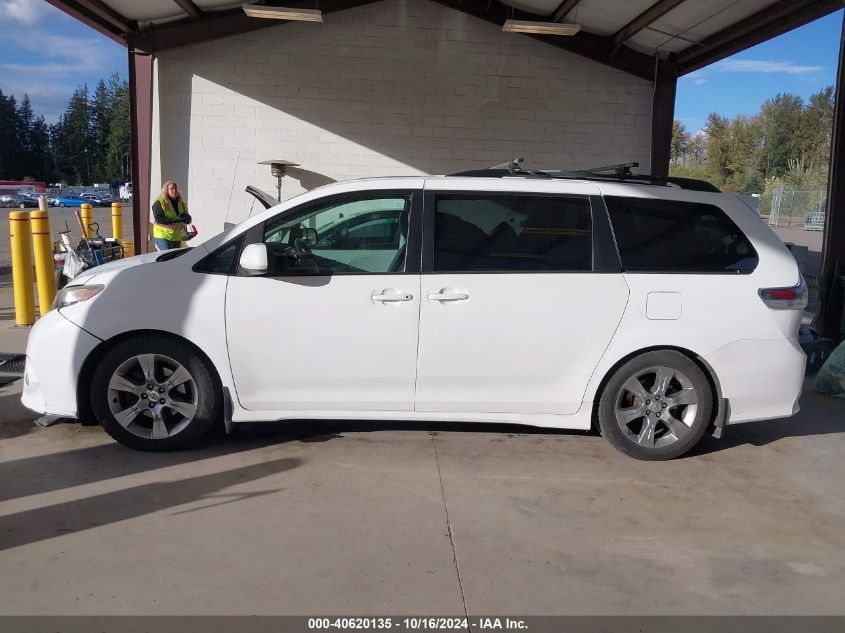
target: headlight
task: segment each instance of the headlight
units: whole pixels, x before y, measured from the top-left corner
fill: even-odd
[[[59,291],[55,298],[52,309],[59,309],[77,303],[88,300],[98,294],[105,287],[102,285],[95,285],[86,285],[68,286]]]

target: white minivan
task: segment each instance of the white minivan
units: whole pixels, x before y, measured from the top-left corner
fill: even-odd
[[[794,259],[776,235],[739,198],[697,181],[500,169],[446,176],[367,179],[330,184],[279,204],[194,248],[153,253],[94,268],[61,290],[52,309],[35,324],[28,341],[23,404],[40,413],[97,420],[117,441],[140,450],[170,450],[194,444],[216,424],[292,419],[399,420],[514,423],[546,427],[600,431],[618,450],[639,459],[660,460],[683,455],[709,431],[720,437],[724,425],[793,415],[797,411],[806,360],[796,337],[808,294]]]

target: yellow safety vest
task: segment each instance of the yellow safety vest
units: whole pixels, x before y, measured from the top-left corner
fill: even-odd
[[[168,226],[154,224],[153,231],[153,237],[159,239],[163,239],[171,241],[182,241],[184,237],[184,223],[176,223]],[[166,195],[158,199],[164,212],[165,217],[170,220],[174,220],[181,215],[187,214],[187,206],[181,198],[178,203],[178,213],[174,210],[169,198]]]

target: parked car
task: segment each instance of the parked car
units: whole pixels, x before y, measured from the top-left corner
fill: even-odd
[[[9,194],[0,197],[0,202],[7,208],[38,208],[38,202],[37,198],[33,199],[27,195]]]
[[[65,196],[61,195],[56,197],[54,201],[54,206],[63,207],[78,207],[85,203],[89,201],[84,198],[80,197],[72,196]]]
[[[102,200],[99,195],[95,194],[88,193],[84,193],[79,195],[84,201],[89,203],[93,206],[100,207],[106,206]]]
[[[94,193],[84,193],[79,196],[87,200],[85,201],[91,202],[95,206],[110,206],[112,199],[111,195],[104,193],[96,192]]]
[[[779,238],[739,199],[698,181],[676,179],[683,189],[638,177],[489,170],[452,176],[364,179],[332,184],[279,204],[194,248],[146,254],[96,268],[76,278],[56,297],[55,308],[36,322],[28,341],[23,403],[35,412],[96,419],[114,439],[139,450],[168,450],[193,445],[215,424],[289,419],[398,420],[517,423],[545,427],[600,431],[619,451],[644,460],[670,459],[689,451],[708,431],[718,435],[724,425],[789,416],[797,411],[806,359],[796,339],[808,293],[794,260]]]

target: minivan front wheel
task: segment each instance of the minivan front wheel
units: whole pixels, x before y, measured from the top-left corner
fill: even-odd
[[[698,443],[710,423],[713,409],[713,396],[709,381],[700,367],[687,356],[672,350],[659,350],[642,354],[628,361],[616,371],[606,385],[599,402],[598,419],[601,432],[615,448],[632,457],[644,460],[668,460],[682,455]]]
[[[152,336],[143,336],[122,341],[106,353],[94,372],[92,379],[92,407],[99,423],[116,440],[129,447],[139,450],[157,451],[183,449],[199,441],[222,415],[222,399],[208,363],[189,347],[177,339]]]

